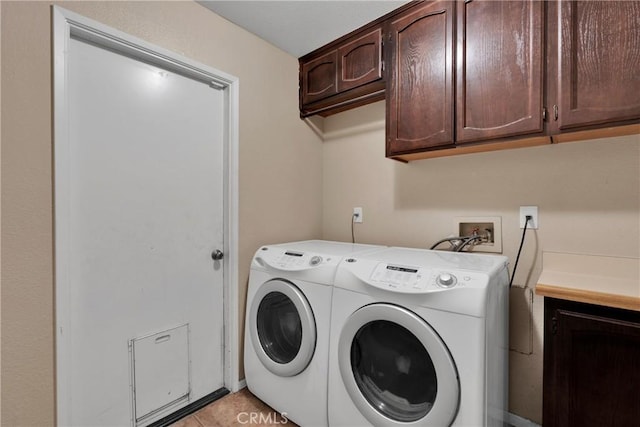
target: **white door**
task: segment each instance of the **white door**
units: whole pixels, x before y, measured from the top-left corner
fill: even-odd
[[[72,425],[145,425],[223,386],[223,262],[212,260],[212,252],[223,249],[223,188],[224,92],[205,83],[71,37],[67,50],[68,126],[68,156],[55,174],[68,182],[68,194],[55,203],[66,203],[68,254],[68,331],[69,378],[64,378],[68,386],[67,418]]]

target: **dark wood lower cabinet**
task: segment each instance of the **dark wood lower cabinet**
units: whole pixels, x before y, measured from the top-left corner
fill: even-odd
[[[618,309],[545,297],[543,423],[544,427],[629,426],[640,426],[640,312]]]

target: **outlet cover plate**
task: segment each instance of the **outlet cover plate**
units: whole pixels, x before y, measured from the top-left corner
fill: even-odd
[[[353,222],[356,223],[363,223],[363,208],[361,207],[354,207],[353,210]],[[356,216],[357,214],[357,218]]]
[[[538,206],[521,206],[520,209],[520,215],[519,213],[520,219],[519,221],[520,225],[520,229],[524,228],[527,214],[532,217],[532,218],[527,226],[528,229],[538,229],[539,224],[538,221]]]
[[[473,252],[479,252],[502,253],[502,237],[501,216],[481,216],[474,217],[468,216],[470,217],[454,217],[453,234],[457,236],[461,235],[461,231],[466,229],[468,224],[485,224],[489,223],[493,225],[493,242],[483,242],[480,244],[473,246]]]

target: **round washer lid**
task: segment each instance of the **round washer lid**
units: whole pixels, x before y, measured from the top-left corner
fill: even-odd
[[[282,279],[273,279],[262,284],[254,296],[250,309],[250,323],[248,327],[255,352],[264,366],[275,375],[286,377],[297,375],[307,367],[313,356],[316,344],[316,330],[315,319],[310,304],[302,292],[292,283]]]

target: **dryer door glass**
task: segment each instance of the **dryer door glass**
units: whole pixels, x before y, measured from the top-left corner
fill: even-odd
[[[308,300],[300,289],[292,283],[283,279],[272,279],[262,284],[253,296],[246,326],[254,351],[264,366],[275,375],[284,377],[295,376],[307,368],[314,354],[316,343],[316,327],[314,315]],[[252,351],[249,347],[244,351]]]
[[[384,415],[396,421],[411,422],[421,419],[432,409],[437,393],[437,380],[434,366],[430,356],[422,344],[410,331],[393,322],[381,320],[365,324],[356,334],[351,345],[351,363],[356,382],[360,390],[369,403],[380,410]]]
[[[263,349],[271,359],[278,363],[285,364],[291,362],[298,353],[302,340],[302,324],[297,310],[292,300],[282,293],[278,292],[271,292],[262,299],[259,305],[257,316],[257,329],[260,342]]]
[[[410,425],[451,425],[456,415],[460,399],[460,389],[457,370],[446,345],[431,326],[415,313],[400,306],[384,303],[373,303],[358,309],[348,317],[340,333],[338,344],[338,364],[342,381],[354,404],[365,418],[373,425],[403,426]]]

